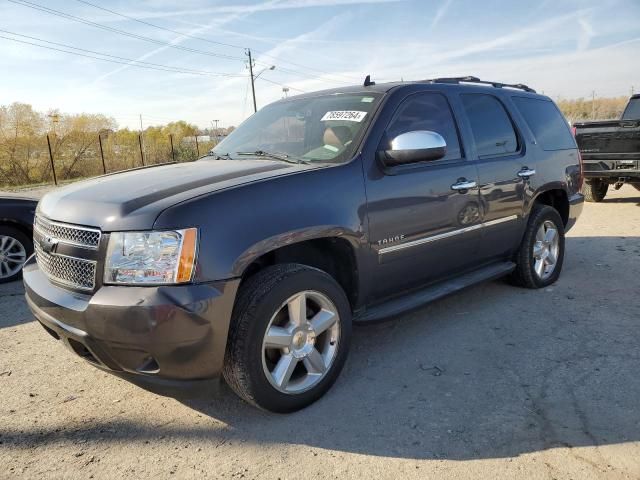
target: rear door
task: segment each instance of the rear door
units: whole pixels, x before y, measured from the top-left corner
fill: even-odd
[[[377,265],[374,271],[373,292],[377,299],[458,273],[474,265],[478,246],[480,217],[476,165],[465,156],[454,117],[447,98],[442,93],[422,91],[408,95],[394,109],[378,145],[378,150],[387,149],[391,140],[400,134],[418,130],[434,131],[443,136],[447,144],[447,154],[442,159],[386,168],[371,154],[366,182],[370,239]],[[457,190],[451,187],[466,182],[470,188]]]
[[[520,242],[524,204],[524,187],[529,177],[522,176],[525,171],[535,176],[533,155],[525,156],[522,138],[504,104],[498,97],[487,93],[462,93],[459,98],[471,131],[478,165],[479,189],[483,226],[479,254],[479,259],[486,262],[508,256]]]

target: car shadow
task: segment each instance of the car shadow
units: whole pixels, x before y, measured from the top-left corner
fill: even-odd
[[[640,376],[640,356],[635,335],[640,309],[636,301],[617,306],[608,301],[613,295],[631,298],[639,293],[638,280],[628,273],[612,276],[614,263],[622,256],[640,258],[640,244],[637,237],[567,238],[568,257],[562,277],[554,286],[541,290],[517,289],[499,281],[478,286],[382,324],[355,327],[349,362],[332,391],[313,406],[291,415],[273,415],[261,412],[240,401],[224,384],[214,396],[178,399],[187,406],[231,426],[225,434],[229,441],[248,441],[254,443],[287,443],[387,457],[460,459],[506,457],[557,447],[595,446],[640,440]],[[606,252],[595,263],[589,253],[595,249]]]
[[[559,447],[597,446],[640,441],[640,354],[637,341],[637,320],[640,316],[637,273],[615,267],[640,259],[639,237],[576,237],[567,239],[567,256],[562,277],[551,287],[539,290],[518,289],[501,280],[480,285],[384,323],[355,327],[349,359],[335,386],[322,399],[304,410],[288,415],[271,414],[255,409],[237,398],[227,386],[210,383],[206,389],[174,396],[178,401],[203,415],[209,421],[191,426],[163,426],[161,430],[150,425],[123,418],[105,423],[95,419],[72,431],[21,431],[19,435],[1,433],[4,446],[32,442],[38,444],[76,438],[104,441],[166,437],[216,443],[286,444],[385,457],[421,459],[454,459],[503,458]]]

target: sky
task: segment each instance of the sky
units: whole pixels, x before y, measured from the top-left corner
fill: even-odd
[[[257,108],[282,98],[285,85],[291,94],[362,83],[367,73],[377,82],[469,75],[507,83],[524,83],[554,98],[629,95],[632,88],[640,92],[640,0],[552,0],[532,1],[414,0],[215,0],[0,0],[0,106],[16,102],[28,103],[44,112],[54,108],[66,113],[100,113],[113,117],[121,127],[139,128],[141,114],[144,127],[183,119],[206,129],[217,119],[220,126],[237,125],[253,112],[245,48],[251,48],[255,62]]]

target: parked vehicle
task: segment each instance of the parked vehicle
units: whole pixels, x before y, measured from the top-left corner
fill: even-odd
[[[640,191],[640,95],[632,95],[622,115],[620,120],[581,122],[574,125],[576,138],[583,160],[585,180],[583,190],[586,201],[597,202],[603,201],[611,184],[616,190],[626,183],[630,184]]]
[[[1,196],[0,201],[0,283],[4,283],[18,279],[21,275],[22,267],[28,257],[33,253],[32,232],[35,211],[37,204],[37,200],[29,198]]]
[[[553,101],[524,86],[484,82],[471,77],[405,83],[373,84],[306,94],[278,101],[249,118],[206,157],[192,163],[150,167],[89,180],[48,193],[39,204],[36,221],[36,255],[23,269],[28,304],[45,329],[95,366],[155,383],[206,379],[222,375],[237,394],[253,405],[275,412],[289,412],[310,405],[330,388],[343,366],[349,349],[352,321],[369,322],[392,317],[475,283],[508,275],[523,287],[540,288],[553,284],[560,274],[565,250],[564,234],[575,223],[583,204],[578,150],[569,128]]]

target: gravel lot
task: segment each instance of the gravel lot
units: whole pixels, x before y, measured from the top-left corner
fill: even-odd
[[[243,404],[224,385],[178,398],[161,397],[94,368],[73,356],[34,322],[24,302],[21,283],[0,285],[0,478],[204,478],[417,478],[640,479],[640,192],[626,186],[600,204],[588,204],[577,226],[569,233],[563,275],[553,287],[538,291],[518,289],[499,281],[481,285],[384,324],[355,328],[353,349],[342,376],[327,396],[306,410],[287,416],[265,414]]]

